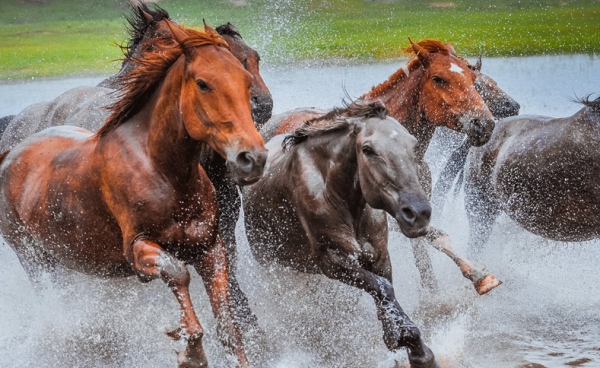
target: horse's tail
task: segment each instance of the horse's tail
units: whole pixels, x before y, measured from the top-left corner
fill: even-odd
[[[456,177],[460,172],[459,182],[457,185],[457,193],[462,184],[464,173],[464,167],[471,144],[470,139],[466,138],[463,142],[451,155],[437,180],[433,190],[432,203],[435,209],[442,212],[446,197]]]

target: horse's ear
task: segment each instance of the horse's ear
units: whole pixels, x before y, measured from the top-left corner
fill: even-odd
[[[185,31],[172,22],[168,20],[165,20],[170,30],[173,35],[174,40],[180,45],[184,43],[184,42],[188,37],[188,36]]]
[[[473,69],[475,71],[479,72],[481,71],[482,63],[482,58],[480,54],[477,60],[476,64]]]
[[[144,17],[145,21],[149,24],[154,20],[153,16],[149,13],[142,9],[140,9],[140,12],[143,17]]]
[[[457,54],[452,44],[448,43],[447,42],[446,46],[448,50],[448,52],[452,55],[457,56]]]
[[[205,19],[203,19],[204,28],[205,32],[206,32],[210,34],[212,33],[216,33],[216,31],[210,26],[206,23]]]
[[[429,63],[429,53],[425,48],[421,47],[418,43],[414,43],[410,37],[408,38],[415,54],[421,63],[424,67],[427,67]]]

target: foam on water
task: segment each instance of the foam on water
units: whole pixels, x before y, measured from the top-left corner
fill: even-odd
[[[600,367],[600,295],[597,291],[600,280],[600,241],[561,243],[544,240],[521,229],[505,216],[501,215],[482,257],[485,267],[505,283],[487,295],[479,296],[450,259],[435,250],[430,251],[441,292],[432,296],[422,290],[408,239],[396,232],[390,233],[390,249],[394,270],[394,286],[401,305],[421,330],[424,338],[445,368],[511,368],[533,363],[550,368],[569,366]],[[7,245],[0,243],[0,277],[3,281],[0,291],[0,367],[174,367],[176,360],[173,350],[183,350],[183,344],[169,340],[163,331],[176,327],[179,320],[178,306],[168,288],[158,280],[144,285],[134,279],[100,280],[77,274],[62,274],[58,286],[45,279],[39,294],[34,292],[16,257]],[[385,368],[404,367],[408,364],[404,350],[389,353],[382,342],[381,323],[377,320],[373,300],[364,293],[321,276],[297,273],[275,265],[267,269],[258,266],[249,251],[243,230],[238,222],[239,254],[239,279],[264,330],[271,349],[275,354],[269,366],[275,368],[349,368],[368,367]],[[522,112],[564,116],[574,113],[581,107],[568,101],[567,96],[597,92],[599,57],[569,56],[550,58],[484,59],[483,71],[496,79],[501,87],[522,104]],[[404,61],[301,69],[272,68],[263,73],[275,99],[275,111],[280,112],[303,105],[325,108],[340,104],[344,84],[350,95],[357,96],[385,79]],[[204,340],[211,367],[224,368],[234,365],[215,336],[216,325],[200,278],[194,271],[191,291],[196,310],[205,330]],[[446,204],[444,212],[433,219],[434,224],[448,232],[457,251],[465,255],[469,229],[460,195]],[[455,140],[450,135],[438,134],[427,155],[435,178]],[[2,85],[0,112],[7,114],[20,107],[4,97],[11,86]],[[30,95],[32,101],[18,100],[25,105],[56,96],[61,90],[43,95]],[[14,89],[32,90],[40,86],[31,83]],[[564,72],[570,64],[576,65],[577,74]],[[559,71],[547,69],[546,65],[554,65]]]

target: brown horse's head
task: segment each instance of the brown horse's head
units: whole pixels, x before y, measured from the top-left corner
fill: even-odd
[[[244,42],[241,35],[232,23],[227,23],[216,28],[216,31],[225,39],[229,46],[231,52],[242,64],[246,70],[252,74],[253,78],[250,90],[250,101],[252,109],[252,115],[259,129],[265,123],[269,120],[272,114],[273,106],[273,100],[270,91],[266,85],[260,74],[259,65],[260,57],[258,53]]]
[[[217,153],[227,160],[227,165],[235,181],[240,185],[250,184],[261,178],[266,160],[266,152],[263,139],[255,128],[250,109],[250,89],[253,77],[231,53],[227,44],[215,30],[206,25],[204,32],[190,30],[184,31],[176,26],[170,26],[175,40],[181,46],[186,59],[180,99],[181,118],[188,134],[195,140],[207,142]]]
[[[497,119],[501,119],[519,114],[520,104],[497,85],[496,81],[487,75],[481,73],[482,61],[480,56],[475,65],[469,64],[469,68],[473,71],[476,77],[475,80],[475,88],[492,114]],[[446,44],[451,55],[459,57],[452,44]]]
[[[494,125],[493,116],[476,89],[475,84],[476,74],[471,70],[467,61],[453,55],[447,45],[437,40],[424,40],[414,44],[410,38],[411,47],[406,50],[415,54],[417,59],[412,62],[419,62],[423,74],[421,79],[422,83],[418,103],[421,116],[434,125],[447,127],[456,131],[463,132],[469,136],[473,145],[479,146],[485,144],[490,138]]]

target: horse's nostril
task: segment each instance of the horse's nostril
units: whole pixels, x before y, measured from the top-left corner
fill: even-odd
[[[409,223],[414,223],[417,217],[417,215],[412,209],[408,207],[405,207],[401,209],[401,210],[403,218]]]
[[[239,168],[244,172],[249,174],[252,170],[254,166],[255,162],[254,156],[249,152],[242,152],[237,155],[236,159],[236,163]]]

